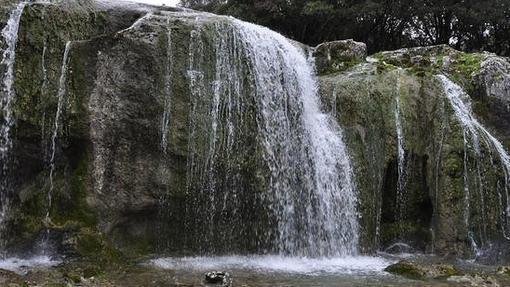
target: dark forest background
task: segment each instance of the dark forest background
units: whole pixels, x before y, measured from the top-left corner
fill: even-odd
[[[443,44],[448,44],[457,49],[465,51],[489,51],[505,56],[510,56],[510,0],[181,0],[181,6],[227,15],[269,27],[291,38],[309,45],[316,45],[322,42],[349,38],[366,43],[370,53],[407,47]]]

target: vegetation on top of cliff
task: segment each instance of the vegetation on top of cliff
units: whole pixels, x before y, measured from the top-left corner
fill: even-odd
[[[466,53],[455,50],[445,45],[422,47],[375,53],[372,57],[378,60],[377,66],[380,70],[384,70],[399,67],[407,70],[419,76],[429,76],[440,73],[446,73],[454,80],[460,83],[469,90],[471,90],[471,85],[473,75],[480,70],[482,62],[485,56],[480,53]]]
[[[490,51],[505,56],[510,55],[510,23],[508,19],[510,12],[510,2],[505,0],[455,0],[451,1],[437,0],[414,0],[408,1],[386,0],[349,0],[345,1],[331,0],[227,0],[180,0],[184,6],[237,17],[241,19],[267,26],[280,32],[293,39],[311,45],[316,45],[322,42],[348,38],[367,43],[370,53],[407,47],[449,44],[457,49],[467,51]]]

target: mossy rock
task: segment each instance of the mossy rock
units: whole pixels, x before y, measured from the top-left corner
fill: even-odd
[[[113,248],[103,235],[96,230],[88,228],[83,228],[75,236],[75,248],[79,254],[83,258],[88,258],[93,260],[101,266],[121,263],[123,258],[120,252]],[[97,270],[90,272],[92,269],[86,272],[88,274],[95,273],[99,273]]]
[[[413,279],[424,279],[425,277],[425,272],[416,265],[408,261],[401,261],[397,263],[392,265],[391,265],[383,270],[387,272],[396,275],[398,275]]]
[[[344,40],[322,43],[314,49],[314,54],[317,70],[319,74],[326,74],[344,71],[362,62],[367,55],[367,49],[366,44],[349,39],[350,40]]]
[[[389,266],[384,270],[395,275],[399,275],[408,278],[418,280],[436,279],[445,278],[455,275],[459,275],[460,273],[453,265],[443,264],[422,264],[404,260],[402,260],[395,264]]]
[[[510,266],[500,266],[499,268],[498,266],[497,273],[503,275],[510,276]]]

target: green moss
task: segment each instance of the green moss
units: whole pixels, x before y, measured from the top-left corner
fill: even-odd
[[[389,266],[385,269],[385,271],[393,274],[403,276],[412,279],[423,280],[425,277],[425,273],[413,263],[406,261],[401,261],[397,263]]]
[[[81,257],[91,259],[98,263],[100,266],[104,266],[108,265],[121,263],[123,258],[122,254],[110,245],[110,243],[106,241],[103,235],[99,233],[96,229],[92,228],[82,228],[76,235],[76,245],[75,247]],[[96,269],[94,272],[99,273]]]
[[[464,88],[468,94],[473,94],[474,88],[472,78],[474,74],[480,70],[482,59],[483,61],[483,55],[475,53],[466,53],[460,52],[451,58],[451,64],[447,68],[446,72],[447,72],[450,79],[451,79]]]
[[[455,266],[447,264],[443,264],[439,265],[436,265],[435,268],[437,273],[435,277],[433,278],[438,279],[445,279],[451,276],[455,276],[461,274],[461,273]]]
[[[382,224],[381,229],[381,242],[389,244],[395,241],[395,239],[400,238],[403,236],[411,240],[415,240],[417,237],[421,240],[427,241],[430,236],[430,233],[427,227],[420,222],[412,221],[408,220],[404,220],[400,222],[395,222]],[[408,202],[407,205],[412,208],[417,208],[419,204],[413,204],[412,202]]]
[[[353,58],[349,59],[337,61],[336,61],[321,71],[321,75],[325,75],[343,72],[348,70],[352,68],[361,63],[362,63],[362,60],[357,58]]]
[[[446,170],[448,176],[452,178],[459,178],[463,176],[464,168],[463,163],[464,165],[463,160],[460,155],[456,152],[452,152],[451,154],[446,157],[445,164],[445,172]]]
[[[83,226],[91,227],[96,226],[97,220],[95,212],[91,209],[86,200],[87,194],[87,188],[88,164],[87,155],[82,155],[82,159],[78,163],[71,174],[69,187],[68,191],[62,184],[60,189],[56,189],[55,203],[52,207],[50,214],[53,222],[54,223],[60,226],[72,225],[77,224]],[[61,177],[60,183],[64,184],[64,179]]]
[[[385,271],[393,274],[403,276],[407,278],[419,280],[434,279],[444,279],[455,275],[459,275],[460,273],[458,269],[455,266],[446,264],[419,264],[404,260],[402,260],[395,264],[391,265],[385,269]]]
[[[376,63],[376,65],[377,73],[382,74],[386,72],[390,72],[394,70],[398,69],[398,67],[392,64],[387,63],[383,61],[380,61]]]
[[[453,59],[452,68],[453,72],[461,75],[467,79],[470,79],[473,73],[479,71],[481,63],[483,59],[482,54],[472,53],[460,53]]]

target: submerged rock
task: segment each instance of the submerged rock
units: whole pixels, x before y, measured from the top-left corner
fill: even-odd
[[[486,275],[479,275],[478,274],[474,275],[452,276],[447,279],[447,281],[451,282],[460,283],[464,286],[481,287],[497,287],[501,286],[496,279]]]
[[[441,264],[427,264],[417,263],[405,260],[402,260],[395,264],[388,266],[385,271],[393,274],[403,276],[412,279],[430,279],[443,278],[459,274],[459,272],[453,265]]]

